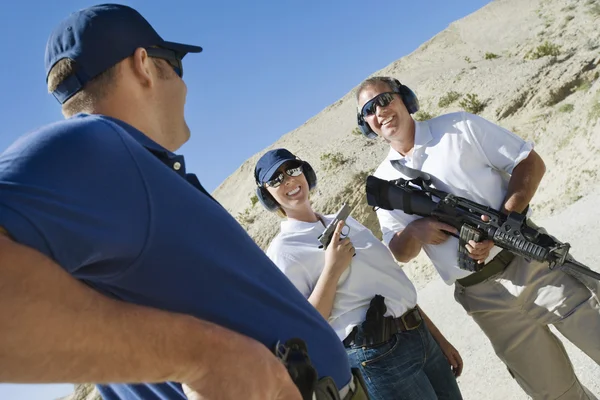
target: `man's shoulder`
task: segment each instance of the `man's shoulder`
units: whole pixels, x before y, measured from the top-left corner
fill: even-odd
[[[464,111],[457,111],[439,115],[426,121],[425,121],[430,127],[432,129],[439,127],[455,126],[469,120],[472,115]]]
[[[88,115],[79,115],[65,120],[52,123],[39,128],[24,135],[17,139],[2,155],[6,155],[17,151],[21,157],[34,153],[38,153],[46,151],[55,151],[57,146],[64,147],[66,151],[73,146],[77,146],[84,151],[86,143],[92,149],[97,149],[104,144],[108,145],[112,144],[117,136],[117,131],[114,125],[100,116]]]
[[[431,119],[426,121],[429,126],[434,130],[438,127],[442,127],[442,128],[451,126],[456,127],[462,129],[467,129],[472,124],[479,124],[483,123],[487,124],[491,124],[492,122],[478,115],[474,114],[464,111],[458,111],[437,116]]]

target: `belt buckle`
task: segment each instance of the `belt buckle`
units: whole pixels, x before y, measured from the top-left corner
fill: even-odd
[[[402,315],[400,318],[407,332],[418,328],[422,319],[417,309],[412,309],[412,310]],[[419,320],[417,324],[413,327],[409,328],[409,326],[405,318],[409,315],[411,315],[415,312],[419,315],[418,320]]]

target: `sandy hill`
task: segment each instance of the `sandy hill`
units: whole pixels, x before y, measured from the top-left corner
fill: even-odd
[[[538,218],[550,215],[580,198],[597,178],[600,141],[597,122],[600,115],[599,75],[600,51],[600,0],[496,0],[470,15],[455,22],[411,53],[372,75],[394,76],[415,91],[419,98],[422,110],[415,117],[421,119],[463,109],[478,114],[536,142],[536,149],[546,161],[548,171],[532,204]],[[364,178],[375,169],[387,152],[388,147],[383,141],[366,139],[357,133],[355,92],[353,87],[345,96],[293,131],[284,135],[270,147],[259,152],[245,162],[214,191],[214,195],[247,229],[259,246],[265,248],[279,229],[278,218],[263,209],[254,196],[253,168],[258,158],[270,148],[285,147],[311,163],[320,181],[312,198],[316,211],[335,212],[343,201],[351,203],[354,216],[378,234],[379,227],[374,214],[366,204],[364,192]],[[422,257],[408,265],[407,271],[419,286],[425,284],[433,273]]]
[[[595,202],[591,197],[583,199],[597,185],[600,162],[600,66],[600,0],[496,0],[474,13],[455,22],[411,53],[372,75],[394,76],[413,89],[419,97],[422,111],[415,117],[421,119],[463,109],[479,114],[536,143],[536,149],[544,159],[548,170],[532,205],[538,219],[560,222],[565,209],[571,210],[569,215],[582,217]],[[312,198],[316,210],[333,213],[344,200],[353,207],[353,216],[379,235],[379,228],[375,215],[365,203],[364,178],[375,169],[387,152],[387,145],[380,141],[370,141],[357,134],[355,97],[353,87],[344,97],[245,162],[215,190],[214,195],[246,228],[259,246],[265,248],[280,228],[278,218],[264,210],[253,198],[255,187],[252,171],[256,161],[268,148],[286,147],[311,163],[318,175],[319,185]],[[420,294],[423,303],[442,306],[426,308],[451,341],[455,341],[467,364],[461,383],[466,399],[525,398],[514,382],[508,379],[485,338],[468,318],[448,300],[448,290],[438,279],[424,286],[438,276],[423,256],[403,267],[418,287],[424,289]],[[600,213],[594,213],[592,219],[580,218],[581,225],[565,227],[564,234],[573,238],[586,222],[590,231],[596,227]],[[598,368],[584,362],[575,366],[591,378],[583,380],[589,385],[600,372]],[[72,399],[91,399],[95,397],[85,386]],[[600,234],[587,244],[598,245]],[[499,371],[484,376],[480,371]],[[589,252],[585,261],[591,262],[593,256]],[[455,330],[457,320],[464,329]]]

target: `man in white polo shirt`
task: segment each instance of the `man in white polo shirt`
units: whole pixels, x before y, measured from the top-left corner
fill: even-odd
[[[407,262],[424,250],[442,278],[448,285],[455,284],[455,298],[473,318],[489,338],[497,354],[526,393],[536,399],[584,399],[595,398],[578,380],[562,344],[547,326],[551,324],[600,365],[600,307],[597,294],[580,281],[559,270],[550,270],[545,263],[531,262],[500,249],[488,240],[477,243],[471,241],[466,246],[472,258],[486,265],[476,273],[458,268],[458,240],[444,231],[456,233],[456,229],[433,219],[406,214],[401,210],[377,209],[384,240],[398,261]],[[389,154],[373,175],[387,181],[404,177],[389,161],[398,160],[405,166],[432,174],[436,188],[505,212],[524,212],[534,194],[545,172],[544,162],[533,149],[533,143],[524,141],[513,133],[478,116],[463,112],[448,114],[417,123],[410,115],[418,110],[418,101],[414,93],[396,79],[385,77],[372,77],[363,82],[357,90],[358,122],[364,135],[371,138],[382,137],[390,144]]]

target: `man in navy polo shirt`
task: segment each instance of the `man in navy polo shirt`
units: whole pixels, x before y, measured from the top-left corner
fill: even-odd
[[[321,377],[331,376],[344,399],[354,388],[345,350],[329,325],[261,251],[236,221],[204,190],[195,176],[186,172],[184,158],[174,153],[190,136],[183,114],[186,93],[181,59],[188,53],[200,52],[202,48],[164,41],[141,15],[129,7],[103,4],[71,14],[50,36],[46,51],[47,84],[68,119],[42,128],[19,139],[0,156],[0,321],[0,382],[97,382],[104,399],[178,399],[187,398],[228,399],[301,399],[283,364],[270,351],[277,342],[299,337],[306,341],[311,360]]]

